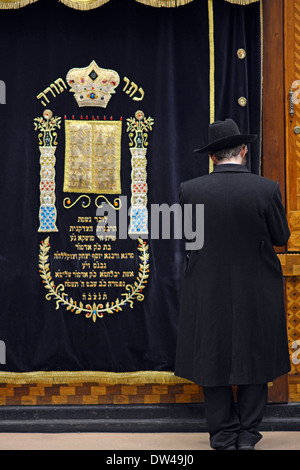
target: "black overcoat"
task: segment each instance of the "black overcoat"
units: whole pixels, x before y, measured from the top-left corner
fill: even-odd
[[[188,379],[202,386],[214,386],[267,383],[290,371],[284,299],[283,276],[280,263],[272,245],[285,246],[290,234],[278,183],[251,173],[245,166],[236,164],[222,164],[216,166],[212,173],[181,184],[181,205],[192,204],[204,204],[204,244],[202,249],[192,250],[187,255],[183,272],[175,370],[175,375]]]

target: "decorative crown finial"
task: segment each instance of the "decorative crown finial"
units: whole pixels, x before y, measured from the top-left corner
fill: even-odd
[[[120,78],[117,72],[112,70],[100,68],[93,59],[89,66],[84,68],[74,68],[69,71],[66,77],[67,82],[71,88],[70,91],[73,92],[79,107],[89,106],[106,108],[107,105],[111,97],[111,95],[115,93],[115,88],[120,84]]]

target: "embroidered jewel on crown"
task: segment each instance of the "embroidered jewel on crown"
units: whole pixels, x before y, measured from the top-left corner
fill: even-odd
[[[91,80],[95,81],[98,76],[98,74],[94,71],[96,70],[92,70],[89,75],[89,76],[91,79]]]

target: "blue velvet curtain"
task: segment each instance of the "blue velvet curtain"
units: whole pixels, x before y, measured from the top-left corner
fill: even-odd
[[[123,119],[121,172],[122,194],[130,198],[131,168],[126,122],[139,109],[156,121],[149,138],[147,156],[148,204],[178,203],[179,182],[207,173],[209,169],[208,157],[193,153],[194,149],[206,144],[211,107],[210,56],[208,1],[196,0],[179,8],[170,9],[150,8],[133,0],[112,0],[100,8],[85,12],[72,9],[50,0],[44,0],[18,10],[2,10],[0,17],[1,48],[0,52],[1,76],[6,85],[6,104],[0,105],[1,164],[0,181],[1,202],[0,265],[0,339],[6,343],[6,364],[0,364],[0,371],[14,372],[84,370],[118,372],[141,371],[172,371],[174,366],[180,284],[184,246],[180,240],[149,240],[150,276],[145,291],[145,300],[112,315],[105,315],[95,323],[60,306],[57,311],[55,302],[45,300],[46,292],[39,273],[38,260],[40,244],[46,235],[38,232],[40,168],[38,140],[32,119],[43,114],[44,108],[36,96],[59,77],[65,78],[71,68],[88,66],[93,59],[101,67],[116,70],[122,80],[107,109],[79,108],[70,92],[66,90],[46,105],[54,114],[62,117],[62,128],[58,132],[58,144],[56,152],[56,202],[59,231],[50,235],[51,242],[50,265],[52,270],[67,269],[52,258],[55,251],[70,251],[68,227],[77,223],[78,215],[94,217],[96,208],[84,209],[79,205],[68,211],[62,206],[65,144],[64,137],[64,115],[78,119],[83,115]],[[261,53],[260,8],[258,3],[243,7],[218,0],[214,0],[215,119],[235,118],[242,132],[260,133],[261,117]],[[123,90],[125,76],[143,88],[145,95],[143,101],[135,102]],[[249,152],[248,167],[257,174],[260,166],[260,137]],[[117,241],[120,252],[136,250],[136,240]],[[238,49],[246,50],[246,58],[240,59],[237,54]],[[75,290],[70,294],[80,301],[81,291]],[[132,262],[132,269],[138,272],[138,257]],[[238,104],[241,97],[248,99],[245,107]]]

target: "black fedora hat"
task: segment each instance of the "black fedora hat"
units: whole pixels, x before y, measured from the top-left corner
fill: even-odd
[[[194,152],[204,153],[205,152],[211,152],[221,150],[243,144],[246,144],[255,141],[258,135],[252,134],[241,134],[239,129],[237,125],[233,120],[228,118],[224,121],[217,121],[209,125],[208,136],[209,144],[201,149],[195,149]]]

